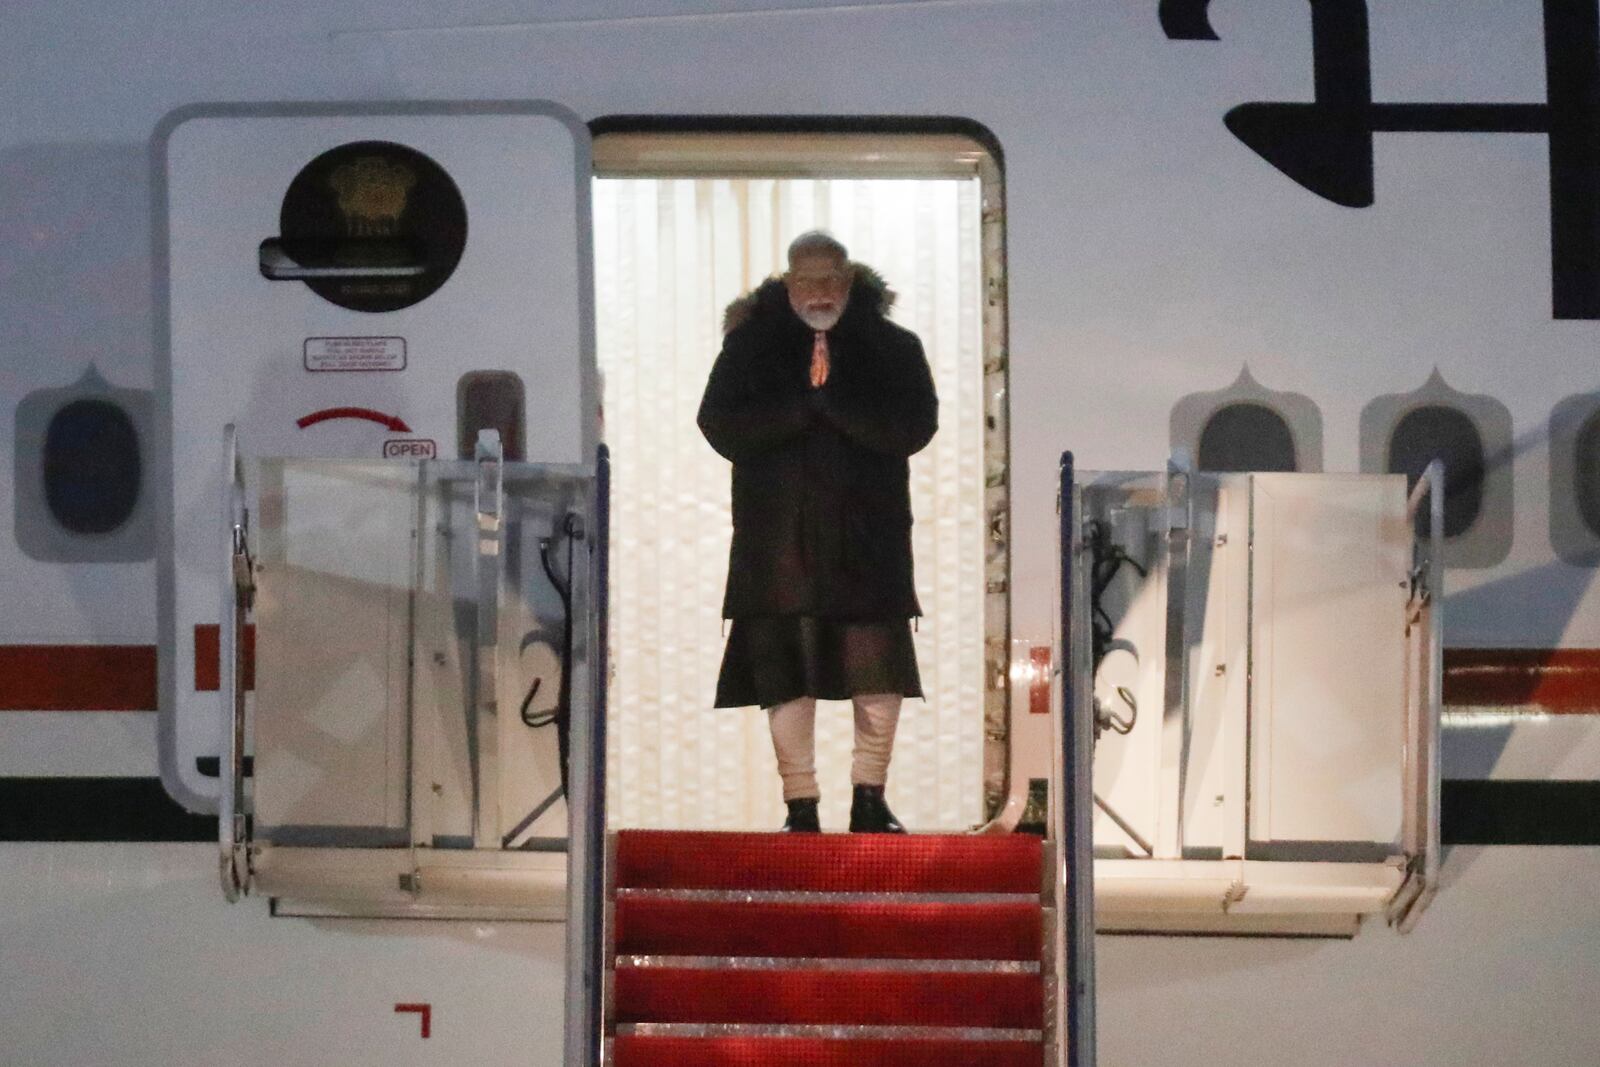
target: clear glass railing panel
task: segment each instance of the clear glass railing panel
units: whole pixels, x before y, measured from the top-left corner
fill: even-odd
[[[1085,552],[1081,565],[1089,569],[1087,612],[1092,639],[1093,697],[1100,726],[1095,751],[1094,785],[1097,798],[1093,837],[1099,854],[1117,857],[1151,855],[1161,826],[1162,792],[1160,778],[1166,624],[1164,570],[1166,547],[1166,478],[1159,472],[1081,472]]]
[[[257,638],[254,749],[255,837],[267,844],[345,847],[562,848],[567,830],[558,752],[568,611],[557,582],[585,603],[582,531],[588,480],[577,468],[505,464],[500,522],[489,530],[479,521],[478,464],[430,461],[374,463],[268,460],[259,464]],[[581,672],[584,651],[581,632],[573,652]]]

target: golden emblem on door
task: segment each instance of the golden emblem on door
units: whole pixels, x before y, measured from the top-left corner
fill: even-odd
[[[353,237],[392,236],[397,232],[399,220],[406,208],[410,192],[417,182],[417,177],[410,168],[378,156],[365,156],[335,168],[327,180],[337,196],[339,209],[345,219],[348,235]]]

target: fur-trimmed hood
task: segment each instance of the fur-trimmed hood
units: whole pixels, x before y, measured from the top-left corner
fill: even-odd
[[[864,264],[852,262],[847,265],[853,276],[848,300],[841,322],[860,315],[886,316],[898,297],[876,270]],[[723,334],[727,334],[759,314],[793,314],[781,277],[772,276],[755,289],[732,301],[724,311]]]

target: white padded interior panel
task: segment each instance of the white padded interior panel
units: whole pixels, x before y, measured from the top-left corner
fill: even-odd
[[[728,464],[708,447],[695,425],[696,410],[720,341],[723,308],[781,267],[788,241],[808,228],[825,227],[847,245],[853,258],[876,267],[900,295],[892,317],[922,337],[940,395],[940,431],[911,463],[918,593],[925,613],[915,638],[927,701],[906,702],[888,786],[895,812],[914,829],[961,829],[980,821],[982,736],[982,314],[977,180],[696,180],[598,179],[595,184],[597,350],[603,382],[604,436],[613,450],[610,737],[610,818],[614,826],[773,827],[783,818],[779,782],[762,712],[711,708],[724,639],[720,612],[730,533]],[[825,828],[842,828],[847,821],[852,724],[848,703],[819,706],[817,742]]]

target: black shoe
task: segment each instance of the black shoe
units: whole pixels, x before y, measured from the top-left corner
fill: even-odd
[[[820,833],[820,825],[818,811],[818,798],[799,798],[786,801],[788,815],[782,827],[782,832],[799,833]]]
[[[887,805],[884,794],[884,787],[858,784],[854,786],[849,829],[853,833],[881,833],[902,834],[907,833]]]

